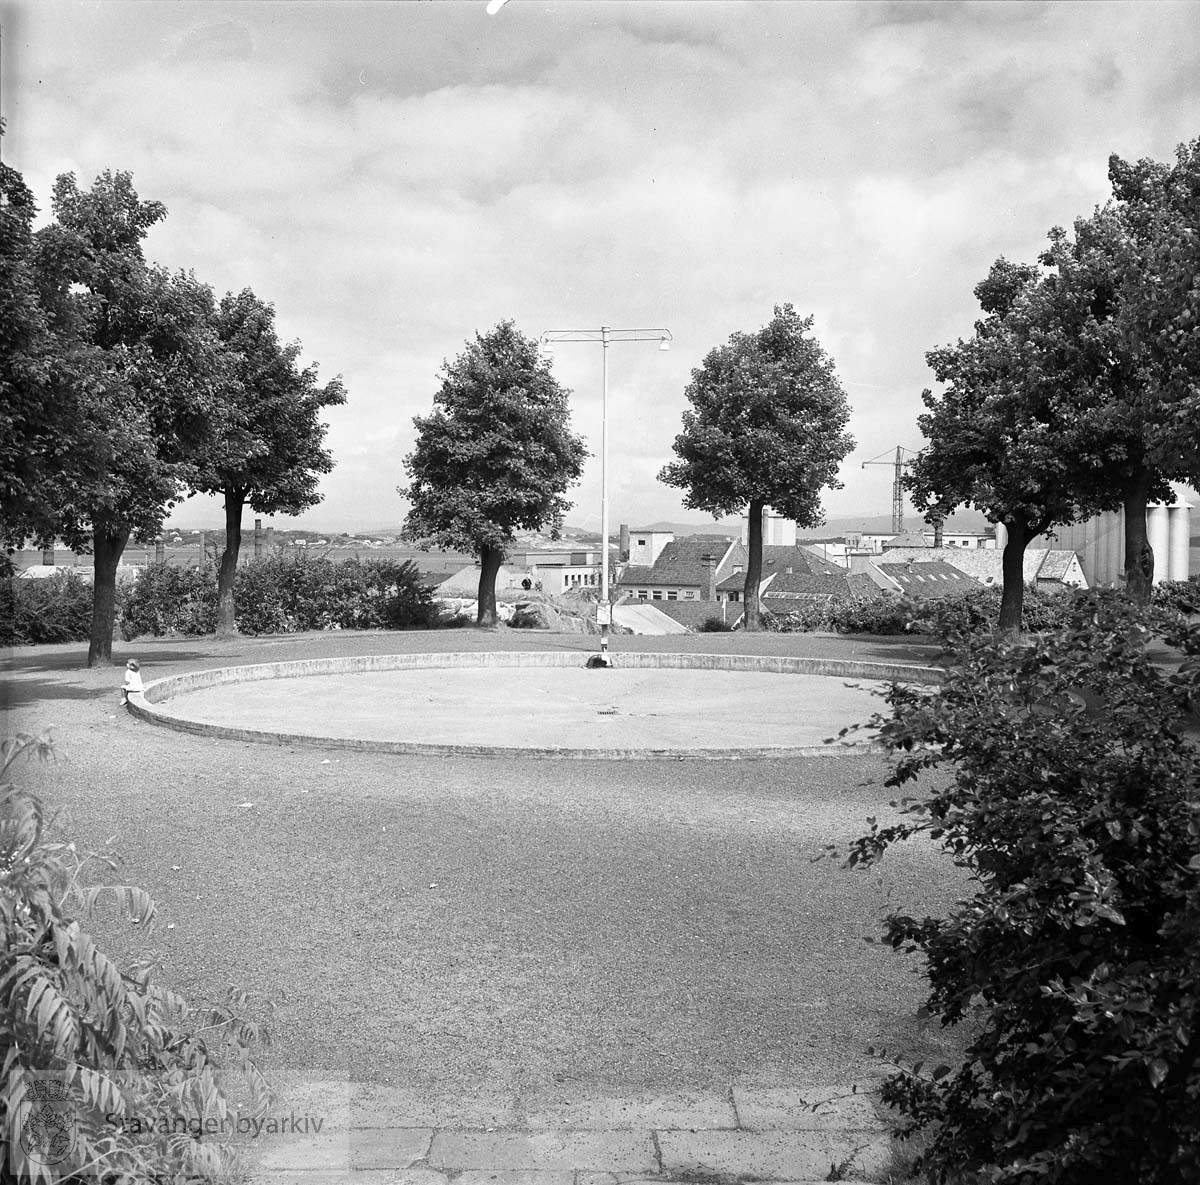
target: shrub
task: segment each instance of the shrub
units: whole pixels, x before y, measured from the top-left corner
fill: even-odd
[[[254,1049],[267,1038],[257,1024],[238,1015],[247,998],[234,991],[228,1004],[197,1008],[153,979],[149,963],[120,970],[81,927],[79,918],[108,896],[145,931],[153,925],[154,904],[141,889],[123,886],[84,888],[80,874],[93,857],[81,857],[74,845],[48,841],[42,802],[6,780],[9,769],[21,753],[49,755],[49,743],[25,735],[5,742],[0,759],[0,1055],[0,1154],[5,1157],[3,1180],[34,1185],[62,1181],[101,1181],[115,1185],[149,1181],[183,1182],[218,1175],[232,1166],[228,1144],[203,1138],[232,1120],[230,1067],[240,1072],[256,1116],[265,1113],[273,1097],[254,1060]]]
[[[65,569],[45,578],[20,578],[12,576],[0,581],[0,644],[7,646],[41,644],[85,640],[90,636],[92,608],[92,586],[71,569]]]
[[[1152,601],[1155,606],[1190,615],[1200,613],[1200,577],[1194,577],[1184,581],[1166,581],[1153,587]]]
[[[713,632],[733,632],[734,628],[732,624],[718,616],[712,616],[705,619],[698,628],[698,632],[704,633]]]
[[[138,578],[126,589],[120,605],[120,626],[124,639],[131,640],[142,635],[160,636],[174,633],[188,635],[210,634],[215,628],[216,612],[216,570],[210,563],[194,569],[154,562],[140,570]]]
[[[429,591],[422,585],[416,564],[377,559],[334,562],[327,558],[279,553],[247,563],[238,569],[235,586],[236,619],[239,630],[250,635],[333,629],[399,629],[436,624],[436,614]],[[205,634],[214,631],[216,614],[216,573],[212,565],[190,569],[158,564],[149,566],[125,600],[121,620],[126,639],[143,634]]]
[[[892,760],[887,785],[904,789],[933,773],[922,795],[899,800],[900,821],[872,827],[850,850],[849,865],[871,865],[894,843],[919,835],[934,841],[971,877],[974,892],[942,918],[891,916],[884,932],[891,947],[924,956],[929,1012],[948,1026],[972,1017],[974,1035],[959,1066],[903,1068],[885,1082],[881,1095],[904,1116],[901,1136],[923,1129],[933,1134],[920,1160],[933,1179],[1068,1185],[1146,1185],[1200,1180],[1200,766],[1192,715],[1200,698],[1200,627],[1166,621],[1165,638],[1190,656],[1176,673],[1151,664],[1146,644],[1165,620],[1107,595],[1072,598],[1073,614],[1062,632],[1022,644],[961,642],[943,687],[933,690],[896,685],[886,694],[892,716],[874,721]]]
[[[829,616],[830,628],[842,633],[857,633],[883,635],[910,633],[910,625],[918,611],[908,599],[886,594],[870,600],[836,603],[830,607]]]
[[[995,631],[999,616],[1001,590],[999,586],[983,586],[955,596],[916,600],[886,592],[865,600],[799,607],[767,618],[768,628],[782,632],[805,632],[815,630],[884,635],[915,634],[948,637],[989,634]],[[1069,590],[1047,590],[1030,586],[1026,589],[1023,616],[1024,629],[1036,632],[1063,628],[1070,619],[1074,596]]]
[[[830,631],[832,627],[831,622],[831,612],[834,606],[827,602],[800,603],[782,612],[769,609],[762,615],[765,628],[773,631],[786,633],[795,632]]]

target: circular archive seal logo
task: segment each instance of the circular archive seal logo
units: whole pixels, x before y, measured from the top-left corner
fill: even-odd
[[[48,1166],[60,1164],[71,1155],[75,1148],[77,1135],[77,1120],[68,1085],[59,1079],[44,1079],[27,1085],[26,1098],[30,1105],[30,1111],[21,1129],[19,1140],[21,1148],[30,1162]]]

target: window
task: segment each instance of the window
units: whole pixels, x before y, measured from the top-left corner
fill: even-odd
[[[652,590],[652,600],[663,600],[663,591],[660,589]]]
[[[647,545],[646,539],[640,538],[636,540],[636,546],[643,547]]]
[[[678,590],[668,590],[666,595],[666,599],[670,601],[678,600]]]
[[[648,590],[640,589],[636,593],[637,599],[644,601],[649,599],[649,595]]]
[[[697,599],[697,591],[693,589],[683,590],[682,598],[686,600],[692,600]]]

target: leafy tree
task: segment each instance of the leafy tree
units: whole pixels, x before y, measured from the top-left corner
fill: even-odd
[[[974,291],[986,316],[976,323],[974,336],[925,355],[943,391],[922,393],[928,411],[917,420],[927,442],[904,479],[918,509],[944,515],[962,503],[972,504],[1006,528],[1007,538],[1002,559],[1003,586],[998,629],[1006,634],[1020,631],[1024,596],[1023,556],[1029,542],[1052,527],[1119,504],[1108,458],[1121,447],[1108,418],[1087,413],[1096,406],[1094,368],[1081,365],[1078,319],[1070,314],[1079,290],[1047,281],[1035,266],[1013,264],[1001,258]]]
[[[38,294],[32,223],[37,210],[32,195],[17,171],[0,161],[0,527],[6,547],[17,546],[28,532],[23,528],[49,526],[41,521],[45,478],[43,470],[47,437],[53,436],[57,405],[52,395],[52,340]]]
[[[809,332],[813,321],[786,304],[775,307],[773,320],[754,334],[735,332],[726,344],[712,350],[694,371],[685,393],[692,407],[683,413],[683,430],[672,446],[679,460],[663,467],[658,480],[686,491],[684,505],[721,517],[749,506],[749,552],[745,584],[744,629],[762,629],[759,598],[762,564],[762,515],[768,505],[803,528],[821,523],[820,492],[825,488],[841,488],[837,467],[855,444],[846,430],[850,409],[832,362]]]
[[[54,223],[37,234],[37,261],[42,303],[57,339],[56,418],[35,459],[44,478],[45,513],[8,527],[16,533],[61,534],[75,550],[94,550],[94,600],[88,665],[110,661],[114,617],[116,570],[130,535],[149,537],[159,530],[168,509],[184,492],[193,454],[202,450],[212,418],[211,397],[222,380],[223,358],[211,326],[214,314],[212,292],[189,275],[148,267],[141,246],[148,229],[166,215],[161,203],[139,201],[129,174],[104,172],[89,190],[80,190],[73,174],[59,176],[53,191]]]
[[[999,262],[976,292],[989,318],[977,324],[974,338],[926,355],[939,381],[951,384],[947,393],[924,397],[930,412],[919,421],[931,443],[914,466],[908,484],[919,506],[941,513],[969,501],[1009,528],[1001,629],[1019,629],[1021,552],[1034,534],[1104,509],[1125,509],[1125,589],[1137,601],[1149,600],[1155,561],[1146,536],[1146,503],[1174,499],[1168,482],[1200,480],[1200,292],[1193,281],[1200,267],[1200,153],[1199,142],[1180,147],[1174,168],[1143,160],[1135,166],[1110,158],[1114,199],[1088,218],[1075,220],[1073,235],[1054,227],[1040,261],[1046,271]]]
[[[936,690],[894,685],[886,696],[892,713],[873,722],[892,758],[886,785],[904,791],[895,821],[876,822],[849,852],[850,865],[871,866],[897,841],[931,839],[966,875],[970,889],[945,917],[891,916],[885,941],[897,950],[922,956],[929,987],[927,1010],[945,1026],[969,1022],[971,1036],[960,1065],[902,1067],[883,1087],[883,1099],[903,1115],[901,1135],[927,1128],[932,1134],[922,1165],[936,1182],[975,1180],[1011,1185],[1042,1181],[1056,1185],[1180,1185],[1200,1179],[1200,833],[1200,758],[1194,740],[1195,703],[1200,702],[1200,628],[1152,618],[1123,598],[1091,594],[1070,626],[1028,645],[958,643],[944,683]],[[1164,626],[1167,639],[1190,657],[1174,672],[1153,662],[1146,643]]]
[[[1109,161],[1109,176],[1123,232],[1112,267],[1113,313],[1130,366],[1136,366],[1141,382],[1127,414],[1135,445],[1131,452],[1140,465],[1129,465],[1123,488],[1126,539],[1125,560],[1127,588],[1139,601],[1150,599],[1155,560],[1146,536],[1146,506],[1158,477],[1196,484],[1200,479],[1200,138],[1178,146],[1173,167],[1146,159],[1131,165],[1113,154]]]
[[[587,453],[583,441],[569,430],[568,390],[561,387],[540,355],[535,342],[521,334],[509,319],[484,336],[479,334],[453,363],[444,364],[432,414],[414,419],[418,434],[415,449],[404,461],[411,482],[397,491],[412,502],[402,531],[405,538],[429,545],[474,552],[480,559],[477,625],[495,625],[498,621],[495,587],[496,575],[517,530],[546,530],[556,538],[568,503],[563,495],[578,479]]]
[[[339,377],[318,386],[316,366],[299,367],[300,343],[281,344],[275,331],[273,306],[262,302],[249,289],[223,297],[216,313],[216,332],[227,356],[227,384],[221,389],[212,442],[198,458],[191,484],[193,491],[224,494],[226,542],[218,570],[217,636],[235,634],[235,579],[242,538],[242,516],[245,505],[262,514],[297,514],[321,502],[317,476],[332,471],[333,459],[323,445],[326,429],[319,417],[324,408],[345,403],[346,393]]]

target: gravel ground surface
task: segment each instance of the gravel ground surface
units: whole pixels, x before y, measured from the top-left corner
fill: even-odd
[[[424,759],[231,743],[142,725],[117,707],[122,664],[138,656],[145,679],[210,666],[351,654],[480,649],[595,649],[595,640],[571,635],[460,630],[395,634],[311,634],[284,638],[147,640],[117,645],[112,668],[86,670],[83,644],[10,651],[3,663],[5,732],[52,730],[59,759],[16,772],[58,812],[58,829],[84,847],[114,841],[125,860],[119,879],[146,887],[160,905],[159,927],[147,936],[117,924],[97,924],[110,949],[154,955],[169,982],[193,998],[219,996],[227,985],[285,988],[289,1000],[275,1017],[272,1067],[282,1078],[341,1079],[426,1087],[447,1093],[574,1086],[618,1090],[709,1089],[726,1082],[838,1084],[880,1072],[865,1046],[905,1047],[926,1038],[915,1019],[922,984],[907,959],[865,941],[886,911],[936,911],[956,890],[954,871],[928,847],[897,851],[877,873],[851,873],[817,857],[825,843],[847,842],[888,809],[878,758],[702,762],[536,761],[517,758]],[[929,662],[933,649],[881,639],[730,635],[614,639],[614,649],[778,654]]]

